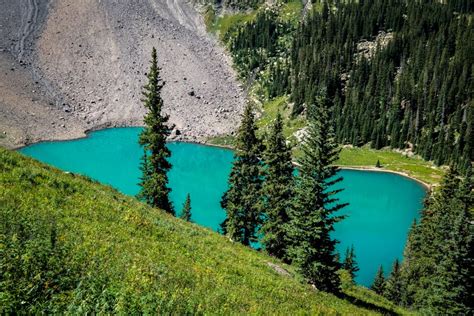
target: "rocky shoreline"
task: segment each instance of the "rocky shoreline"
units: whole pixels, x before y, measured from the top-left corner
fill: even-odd
[[[157,48],[159,65],[162,69],[161,75],[166,84],[162,94],[166,105],[164,111],[170,115],[170,123],[177,125],[174,140],[203,142],[209,137],[231,134],[238,125],[246,96],[231,66],[230,58],[216,40],[207,35],[202,17],[193,5],[185,1],[173,0],[145,1],[96,1],[81,2],[70,0],[22,0],[18,1],[0,0],[0,7],[5,8],[0,15],[0,145],[10,148],[16,148],[39,141],[62,140],[84,137],[86,132],[111,127],[140,126],[145,112],[140,100],[142,87],[145,83],[150,51],[153,46]]]

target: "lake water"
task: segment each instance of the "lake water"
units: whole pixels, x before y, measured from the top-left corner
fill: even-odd
[[[360,270],[356,280],[359,284],[369,286],[380,264],[384,265],[384,269],[387,273],[396,257],[401,259],[409,228],[414,218],[418,218],[425,192],[424,188],[416,182],[401,176],[388,173],[350,170],[342,170],[341,174],[344,178],[342,185],[345,189],[339,196],[342,201],[351,204],[340,212],[347,215],[346,219],[337,224],[334,237],[341,241],[337,248],[342,254],[349,245],[354,245]],[[90,133],[88,138],[69,141],[39,143],[23,148],[20,152],[61,169],[86,175],[103,183],[109,184],[125,194],[134,195],[139,191],[138,184],[140,175],[139,164],[143,151],[137,142],[141,128],[113,128]],[[188,192],[191,196],[193,221],[207,227],[216,230],[226,216],[220,205],[220,197],[227,187],[227,180],[234,154],[230,150],[189,143],[174,142],[168,145],[172,153],[171,162],[173,166],[169,174],[170,185],[172,189],[171,198],[178,214]]]

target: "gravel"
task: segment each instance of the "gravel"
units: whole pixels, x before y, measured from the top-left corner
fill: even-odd
[[[201,141],[208,137],[230,133],[237,127],[245,100],[245,96],[230,65],[230,59],[217,41],[206,34],[202,17],[192,5],[182,0],[49,0],[0,0],[0,90],[0,133],[0,144],[10,147],[15,147],[41,140],[66,139],[84,136],[85,131],[108,127],[141,125],[145,110],[140,102],[142,86],[145,84],[152,46],[157,48],[159,65],[162,69],[161,76],[166,82],[163,94],[166,112],[179,132],[174,134],[176,139]]]

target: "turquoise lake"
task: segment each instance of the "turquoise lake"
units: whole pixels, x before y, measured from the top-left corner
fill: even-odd
[[[338,195],[341,201],[351,203],[339,213],[347,215],[346,219],[337,224],[334,237],[341,241],[337,248],[342,254],[349,245],[354,245],[360,270],[356,282],[369,287],[380,264],[384,266],[386,272],[390,271],[391,265],[396,258],[401,259],[409,228],[414,219],[418,217],[426,191],[420,184],[407,178],[389,173],[351,170],[343,170],[339,173],[345,178],[341,185],[346,189]],[[103,183],[108,184],[128,195],[135,195],[139,189],[138,184],[140,175],[139,164],[143,152],[137,141],[141,128],[113,128],[90,133],[89,137],[71,141],[49,142],[35,144],[21,149],[22,153],[64,170],[86,175]],[[233,155],[232,151],[225,149],[189,143],[168,143],[172,154],[171,162],[173,167],[169,174],[172,200],[179,214],[187,192],[191,194],[193,222],[216,230],[226,216],[220,205],[220,199],[227,186],[227,178],[230,172]]]

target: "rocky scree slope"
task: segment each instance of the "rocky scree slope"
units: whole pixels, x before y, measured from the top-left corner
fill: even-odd
[[[140,0],[136,1],[116,0],[47,0],[0,0],[0,144],[9,147],[16,147],[39,140],[65,139],[83,136],[85,131],[112,126],[141,125],[145,111],[141,103],[141,89],[145,82],[152,46],[157,48],[162,77],[167,82],[163,94],[166,110],[179,132],[175,138],[198,141],[210,136],[231,133],[238,123],[245,98],[223,49],[212,39],[207,36],[202,18],[191,4],[178,0]]]

